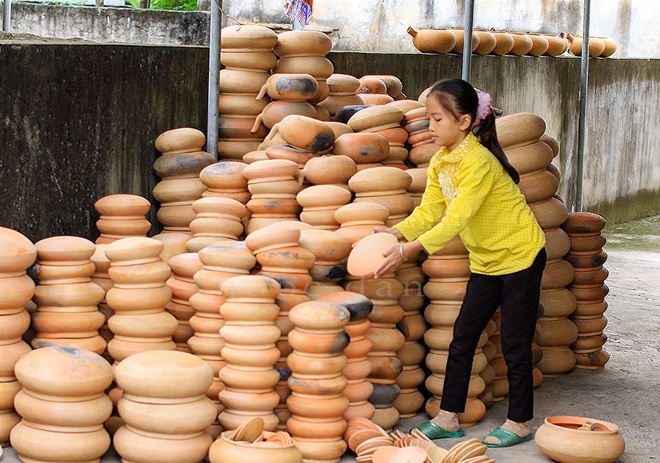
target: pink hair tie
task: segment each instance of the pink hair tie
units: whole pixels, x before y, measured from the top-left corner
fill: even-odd
[[[492,110],[490,104],[492,102],[492,98],[490,94],[486,92],[480,91],[478,93],[478,105],[476,113],[476,117],[480,120],[484,120],[488,115],[492,113]]]

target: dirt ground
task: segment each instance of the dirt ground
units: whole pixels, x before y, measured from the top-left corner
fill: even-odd
[[[534,428],[538,428],[547,415],[576,415],[606,420],[619,425],[626,442],[626,451],[619,463],[645,463],[659,460],[660,436],[656,428],[660,420],[660,351],[660,244],[660,216],[605,229],[605,235],[609,239],[605,249],[609,256],[605,266],[611,272],[606,282],[610,290],[607,300],[610,306],[605,314],[609,322],[605,332],[609,338],[604,347],[612,356],[604,370],[598,371],[576,370],[559,378],[546,378],[535,394],[535,411]],[[550,462],[532,441],[507,449],[490,449],[487,453],[499,463],[539,463]],[[442,447],[449,448],[462,440],[470,438],[482,438],[506,418],[506,400],[490,407],[485,417],[477,426],[467,429],[465,438],[436,441]],[[406,431],[427,419],[423,413],[414,418],[401,421],[398,427]],[[5,463],[20,462],[12,448],[6,448],[0,462]],[[102,463],[115,463],[121,461],[113,451],[102,458]],[[354,456],[349,452],[341,462],[355,462]]]

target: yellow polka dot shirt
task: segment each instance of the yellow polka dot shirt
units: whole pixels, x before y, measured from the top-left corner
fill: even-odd
[[[519,189],[494,155],[478,141],[477,137],[470,133],[457,148],[452,151],[443,146],[432,158],[427,171],[427,185],[420,204],[409,217],[395,226],[407,241],[418,240],[429,255],[436,252],[458,235],[469,252],[471,272],[490,275],[504,275],[523,270],[531,266],[538,253],[545,245],[545,236]]]

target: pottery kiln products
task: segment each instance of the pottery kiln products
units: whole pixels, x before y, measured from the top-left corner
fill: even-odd
[[[372,276],[374,272],[381,264],[385,260],[384,251],[398,242],[394,235],[387,233],[377,233],[367,236],[358,241],[353,248],[348,258],[347,265],[348,272],[352,275],[358,277]]]

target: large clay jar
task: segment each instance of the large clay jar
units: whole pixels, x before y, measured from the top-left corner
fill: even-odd
[[[15,376],[14,369],[15,363],[31,350],[30,346],[22,339],[30,324],[30,315],[25,308],[34,294],[35,286],[31,278],[26,275],[26,270],[34,263],[37,253],[36,248],[27,237],[16,231],[0,226],[0,446],[8,442],[11,430],[19,423],[20,418],[14,411],[14,399],[21,387]]]
[[[38,278],[40,283],[35,290],[35,301],[37,305],[37,311],[33,316],[33,325],[37,333],[32,342],[33,346],[38,347],[45,345],[57,345],[82,348],[101,354],[105,351],[106,343],[97,330],[105,323],[105,316],[99,312],[98,305],[105,296],[104,289],[91,281],[91,276],[95,270],[95,266],[90,259],[95,251],[95,244],[81,237],[61,236],[47,238],[36,243],[39,262]]]
[[[300,149],[312,152],[322,152],[331,148],[335,141],[334,134],[331,128],[324,123],[315,119],[309,117],[296,115],[290,115],[283,118],[278,125],[278,134],[289,144]]]
[[[98,461],[110,446],[110,438],[102,425],[112,412],[112,402],[103,391],[112,383],[112,368],[101,356],[88,351],[66,347],[45,347],[31,352],[23,357],[16,365],[16,375],[23,388],[15,400],[16,408],[23,420],[11,433],[11,441],[21,460],[39,462],[53,461],[84,462]]]
[[[225,387],[218,396],[225,406],[225,410],[219,415],[219,421],[224,429],[235,429],[256,417],[261,418],[267,430],[275,431],[280,421],[273,411],[279,402],[279,395],[273,390],[279,379],[279,375],[274,366],[281,354],[275,345],[281,334],[275,323],[280,308],[274,303],[281,287],[277,282],[269,278],[253,275],[230,278],[220,286],[227,300],[219,309],[226,321],[220,332],[226,342],[221,353],[228,363],[220,372],[220,379],[225,383]]]
[[[401,123],[409,135],[408,144],[412,146],[410,151],[408,160],[418,167],[427,167],[432,156],[437,152],[439,148],[435,143],[431,135],[429,128],[429,118],[424,107],[407,110]]]
[[[202,360],[193,355],[184,352],[155,350],[136,354],[125,360],[116,369],[116,381],[125,394],[119,399],[118,409],[125,424],[115,434],[113,440],[114,447],[124,461],[163,462],[182,462],[197,463],[204,459],[212,442],[212,437],[206,431],[216,417],[216,407],[204,394],[212,382],[213,370]]]
[[[411,35],[413,44],[418,51],[425,53],[447,53],[451,51],[456,44],[456,37],[452,31],[445,29],[435,29],[431,28],[427,29],[423,28],[416,30],[412,27],[408,27],[407,31],[409,35]]]
[[[147,199],[137,195],[121,194],[103,196],[102,198],[95,202],[95,208],[101,218],[95,223],[100,235],[96,240],[96,244],[107,244],[122,238],[134,236],[145,236],[151,227],[151,223],[144,217],[150,210],[151,204]]]
[[[325,108],[333,118],[339,110],[345,106],[358,105],[364,105],[363,99],[356,93],[360,85],[359,79],[353,76],[345,74],[333,74],[327,79],[328,91],[328,95],[326,99],[318,103],[317,107]]]
[[[609,422],[589,418],[573,416],[550,416],[545,419],[543,424],[537,431],[535,435],[535,442],[542,452],[551,459],[563,463],[612,463],[618,460],[623,454],[625,450],[625,442],[618,426]]]
[[[289,316],[294,326],[289,338],[294,351],[289,355],[287,362],[291,370],[291,377],[287,380],[292,392],[286,402],[293,416],[286,423],[305,459],[317,461],[339,462],[347,447],[342,437],[346,427],[346,422],[343,417],[349,407],[349,400],[342,394],[347,382],[341,372],[346,365],[346,357],[343,352],[349,341],[349,337],[344,331],[344,326],[349,322],[350,314],[348,310],[341,306],[327,302],[313,301],[296,305],[290,312]]]
[[[384,226],[386,220],[390,214],[389,208],[380,204],[366,201],[365,202],[351,203],[341,207],[335,212],[335,218],[340,225],[340,227],[336,232],[348,239],[351,243],[355,243],[369,234],[372,228],[379,225]]]
[[[358,166],[368,164],[372,165],[383,161],[390,155],[390,147],[386,138],[379,134],[373,133],[350,133],[339,136],[334,145],[333,150],[336,155],[344,155],[350,157]]]

